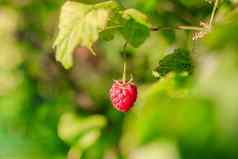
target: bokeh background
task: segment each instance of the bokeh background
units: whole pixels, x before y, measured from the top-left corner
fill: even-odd
[[[220,0],[212,32],[200,40],[193,42],[191,32],[178,30],[164,30],[157,32],[152,32],[149,39],[140,47],[136,49],[130,46],[126,49],[129,66],[129,72],[133,74],[139,90],[138,100],[129,113],[118,113],[112,106],[108,96],[108,91],[114,79],[121,79],[122,63],[121,51],[124,41],[120,34],[116,35],[114,40],[107,42],[100,40],[94,46],[97,53],[96,58],[86,48],[76,48],[74,55],[74,68],[65,71],[62,66],[55,61],[52,44],[56,36],[60,8],[64,2],[63,0],[0,0],[0,159],[141,159],[238,159],[238,30],[238,0]],[[121,4],[128,8],[133,7],[147,14],[155,26],[199,25],[200,21],[208,21],[213,6],[208,1],[202,0],[119,0]],[[152,70],[156,68],[160,60],[177,48],[185,48],[190,51],[194,64],[194,70],[191,75],[171,73],[159,79],[153,76]],[[85,0],[79,2],[91,3],[100,2],[91,0]]]

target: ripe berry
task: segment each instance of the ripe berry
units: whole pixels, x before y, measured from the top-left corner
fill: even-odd
[[[115,80],[110,90],[110,97],[113,105],[118,111],[123,112],[127,112],[133,105],[137,98],[137,89],[136,85],[132,82],[127,82],[123,83],[123,81],[119,80]]]

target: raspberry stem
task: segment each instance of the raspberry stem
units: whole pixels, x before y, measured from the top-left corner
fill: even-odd
[[[126,82],[126,71],[127,65],[126,61],[124,61],[123,68],[123,72],[122,79],[124,85]]]
[[[126,74],[127,72],[126,71],[127,67],[126,54],[125,52],[128,42],[126,41],[123,47],[122,54],[123,52],[123,58],[124,62],[123,67],[123,72],[122,79],[124,85],[126,82]]]

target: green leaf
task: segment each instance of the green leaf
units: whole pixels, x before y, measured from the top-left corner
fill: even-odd
[[[122,28],[121,27],[121,32],[124,37],[132,46],[137,47],[138,47],[149,37],[150,33],[150,28],[151,24],[148,21],[148,20],[147,16],[140,12],[134,9],[128,9],[123,12],[122,17],[124,21],[124,24]]]
[[[118,29],[122,27],[122,20],[123,22],[121,12],[122,8],[120,8],[120,6],[114,10],[113,13],[113,14],[108,22],[107,27],[105,30],[100,33],[100,39],[102,40],[109,41],[113,39],[114,38],[114,34],[118,31]]]
[[[112,14],[112,11],[118,7],[117,3],[113,1],[109,1],[100,3],[93,5],[82,4],[82,3],[68,1],[63,5],[60,17],[59,28],[59,32],[54,44],[54,48],[56,48],[56,60],[62,63],[65,68],[67,69],[71,67],[73,63],[72,54],[76,46],[79,45],[82,47],[87,47],[95,54],[92,48],[93,43],[99,38],[99,33],[103,31],[106,27],[109,20]]]
[[[151,25],[147,16],[139,11],[135,9],[128,9],[124,11],[123,14],[123,18],[128,20],[132,18],[133,19],[137,22],[144,25],[148,27],[152,26]]]
[[[193,65],[192,60],[188,51],[184,49],[178,49],[174,51],[175,52],[166,56],[161,60],[160,59],[159,65],[154,72],[158,72],[156,73],[160,75],[158,76],[164,76],[170,72],[174,72],[179,73],[183,72],[192,73],[193,69]]]
[[[113,39],[114,37],[114,35],[115,29],[110,29],[106,30],[100,33],[100,39],[102,40],[109,41]]]
[[[153,83],[153,84],[141,87],[140,99],[132,112],[125,117],[121,140],[121,147],[123,152],[127,153],[133,151],[139,147],[153,143],[162,136],[172,136],[177,141],[192,141],[192,143],[197,143],[201,146],[206,145],[207,141],[210,141],[210,135],[216,131],[214,124],[216,123],[214,109],[214,101],[207,98],[191,95],[194,89],[193,86],[191,88],[190,82],[186,81],[182,87],[177,87],[177,74],[171,73],[157,82]],[[199,133],[197,133],[197,129],[199,126]]]
[[[70,113],[66,113],[64,114],[63,114],[59,122],[58,129],[58,134],[61,139],[67,143],[72,144],[79,144],[79,142],[81,146],[85,146],[93,142],[91,141],[95,141],[98,133],[102,128],[106,126],[106,120],[104,116],[99,115],[95,115],[88,117],[82,117],[75,115],[77,114]],[[87,135],[92,134],[89,136]]]

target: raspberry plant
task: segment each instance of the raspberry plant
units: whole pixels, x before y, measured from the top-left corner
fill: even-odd
[[[194,31],[193,41],[203,37],[211,30],[215,14],[219,1],[220,0],[214,0],[214,6],[212,12],[211,17],[208,23],[201,22],[199,27],[195,26],[185,26],[179,25],[175,28],[163,27],[156,27],[152,25],[147,16],[143,13],[137,10],[132,8],[126,9],[119,4],[115,1],[108,1],[95,4],[85,4],[77,2],[69,1],[65,2],[62,8],[59,23],[59,31],[56,39],[53,46],[56,50],[56,60],[62,63],[63,66],[67,69],[73,66],[73,62],[72,56],[74,49],[78,46],[83,47],[87,47],[94,55],[96,54],[93,48],[93,43],[97,41],[101,35],[102,39],[109,40],[113,40],[113,32],[119,31],[125,39],[127,44],[128,43],[135,47],[139,47],[149,36],[151,31],[157,31],[165,29],[173,29],[190,30]],[[208,2],[212,3],[211,1]]]
[[[165,29],[169,29],[190,30],[194,31],[192,39],[197,40],[207,35],[211,30],[219,0],[212,1],[214,2],[209,1],[210,3],[214,3],[214,5],[209,22],[200,22],[200,26],[187,26],[179,25],[175,28],[163,27],[155,27],[150,21],[147,15],[133,8],[126,9],[115,1],[108,1],[95,4],[85,4],[77,2],[67,1],[63,6],[61,12],[59,24],[59,32],[57,37],[53,46],[56,50],[56,60],[62,63],[62,64],[68,70],[73,64],[72,54],[77,46],[86,47],[96,56],[96,52],[93,48],[93,44],[100,38],[106,40],[112,40],[115,31],[120,32],[126,41],[123,50],[124,52],[128,44],[136,48],[143,44],[150,35],[150,31],[159,31]],[[126,61],[125,59],[123,76],[122,80],[115,81],[110,92],[111,99],[114,106],[120,111],[127,112],[134,103],[137,95],[137,90],[134,83],[127,82],[126,78]],[[177,72],[186,72],[191,73],[193,68],[192,60],[188,51],[179,49],[175,51],[172,55],[169,55],[160,61],[157,69],[153,72],[155,76],[163,76],[172,71]],[[130,96],[130,92],[132,89],[134,93]]]
[[[77,45],[90,49],[93,54],[96,54],[92,47],[93,43],[99,39],[100,33],[108,34],[115,31],[119,31],[123,36],[132,46],[137,47],[141,45],[149,36],[149,30],[151,26],[148,20],[147,16],[137,10],[133,9],[124,9],[118,4],[114,1],[109,1],[91,5],[68,1],[63,5],[60,17],[59,28],[59,32],[56,40],[54,44],[54,48],[56,48],[56,60],[62,63],[66,69],[71,67],[73,63],[72,56],[73,51]]]
[[[59,61],[64,59],[64,66],[72,64],[72,70],[65,70],[55,61],[52,53],[51,44],[58,13],[65,0],[46,0],[40,1],[34,0],[1,0],[0,5],[0,69],[0,126],[0,144],[1,148],[0,158],[15,159],[82,159],[133,158],[154,159],[168,157],[174,159],[215,159],[219,158],[232,159],[238,158],[237,148],[238,142],[237,112],[238,108],[238,44],[238,9],[237,0],[201,0],[119,0],[125,7],[132,6],[138,9],[140,16],[150,25],[141,23],[135,18],[128,21],[123,15],[125,8],[115,2],[109,3],[104,7],[100,4],[85,4],[77,2],[100,2],[91,0],[76,0],[65,3],[62,11],[66,11],[66,19],[62,18],[64,25],[60,24],[59,37],[55,46]],[[118,99],[126,104],[113,102],[115,108],[121,111],[131,111],[127,114],[119,113],[113,109],[108,95],[111,82],[120,92],[113,96],[112,100]],[[129,94],[131,83],[138,86],[138,100],[134,104],[135,92]],[[123,73],[122,80],[120,77],[122,65],[127,66],[127,75]],[[138,32],[135,36],[131,30],[137,24]],[[133,73],[135,81],[130,81],[129,73]],[[127,14],[134,14],[134,9],[128,9]],[[216,10],[215,1],[219,8],[215,17]],[[92,56],[89,51],[94,52],[98,56]],[[100,19],[109,19],[104,24]],[[126,63],[122,58],[126,54]],[[156,78],[152,77],[151,69]],[[122,51],[123,44],[126,49]],[[121,94],[125,90],[125,95]]]

